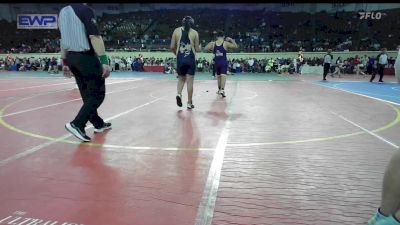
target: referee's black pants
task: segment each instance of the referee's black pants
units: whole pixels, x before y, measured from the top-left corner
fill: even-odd
[[[296,66],[296,73],[300,73],[300,70],[301,64],[299,61]]]
[[[81,95],[84,104],[79,111],[72,123],[83,131],[85,127],[87,122],[89,121],[93,124],[95,128],[99,128],[104,125],[104,121],[98,114],[97,110],[104,100],[105,96],[105,80],[102,76],[102,67],[98,57],[90,53],[68,52],[67,57],[68,64],[72,73],[73,73]]]
[[[332,64],[329,63],[324,63],[324,67],[323,78],[325,80],[328,73],[330,69],[330,65]]]
[[[378,73],[380,76],[380,77],[379,81],[382,82],[384,81],[382,80],[384,75],[384,71],[385,65],[379,64],[378,62],[377,67]],[[373,74],[370,80],[371,83],[375,78],[375,74]]]

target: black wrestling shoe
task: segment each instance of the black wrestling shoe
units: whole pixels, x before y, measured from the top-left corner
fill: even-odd
[[[180,107],[182,107],[182,102],[181,95],[177,95],[176,98],[177,105]]]
[[[72,134],[79,139],[85,142],[87,142],[91,141],[91,138],[87,136],[84,130],[83,131],[79,128],[77,127],[72,123],[67,123],[66,125],[65,123],[65,128]]]
[[[192,109],[196,107],[191,103],[188,103],[187,106],[188,109]]]
[[[112,124],[111,123],[107,123],[105,122],[103,126],[99,128],[94,128],[94,132],[96,133],[100,133],[108,129],[111,129],[112,128]]]
[[[223,98],[225,98],[226,97],[225,92],[224,90],[221,90],[220,93]]]

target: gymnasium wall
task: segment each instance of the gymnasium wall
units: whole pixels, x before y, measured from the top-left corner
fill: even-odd
[[[228,54],[228,58],[234,59],[243,58],[243,59],[251,57],[258,59],[273,58],[281,57],[286,58],[292,58],[297,57],[297,52],[281,52],[279,53],[232,53]],[[145,58],[150,57],[160,58],[164,59],[165,58],[174,57],[174,54],[170,52],[107,52],[108,56],[120,56],[127,57],[132,56],[137,56],[140,54],[144,55]],[[354,57],[356,54],[360,57],[365,55],[370,56],[377,56],[379,53],[379,51],[355,51],[351,52],[332,52],[335,61],[339,55],[342,59],[346,59],[350,57]],[[30,57],[36,57],[34,58],[43,57],[58,57],[61,55],[58,53],[29,53],[25,54],[13,54],[13,56],[18,56],[19,58]],[[312,58],[317,57],[321,58],[327,53],[323,52],[304,52],[305,58]],[[198,53],[196,58],[205,58],[208,60],[212,59],[212,53]],[[388,51],[388,56],[395,58],[397,57],[397,51]],[[0,54],[0,58],[5,58],[7,54]]]

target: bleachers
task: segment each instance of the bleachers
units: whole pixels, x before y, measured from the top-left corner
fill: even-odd
[[[218,29],[224,29],[227,35],[233,37],[239,44],[241,52],[275,52],[298,51],[301,47],[306,51],[325,51],[330,48],[334,50],[348,50],[352,51],[365,50],[376,50],[383,46],[393,50],[400,42],[398,28],[400,24],[398,17],[400,10],[396,9],[381,11],[386,15],[380,20],[360,20],[356,12],[343,12],[329,13],[321,12],[314,14],[307,13],[279,12],[228,10],[223,11],[214,9],[186,10],[172,9],[164,10],[143,11],[115,14],[104,14],[98,18],[98,23],[108,49],[142,49],[153,50],[169,48],[170,39],[173,29],[179,26],[184,15],[192,15],[195,20],[195,29],[199,31],[202,47],[214,38],[214,32]],[[9,22],[1,20],[0,25],[4,31],[0,37],[0,54],[10,51],[17,52],[59,52],[59,32],[55,30],[17,30],[15,22]]]

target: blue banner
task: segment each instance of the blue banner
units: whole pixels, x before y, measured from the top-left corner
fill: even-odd
[[[56,14],[19,14],[17,17],[17,28],[20,29],[58,29],[58,15]]]

